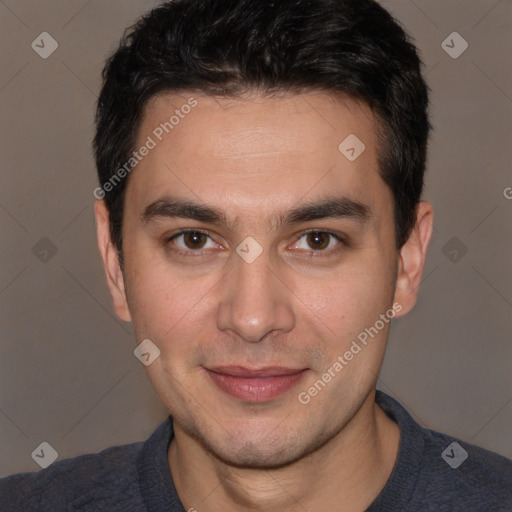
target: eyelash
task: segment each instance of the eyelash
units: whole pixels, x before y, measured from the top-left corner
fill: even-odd
[[[317,257],[322,253],[331,256],[339,251],[342,247],[348,247],[348,243],[338,234],[328,231],[316,229],[311,229],[304,232],[295,240],[294,245],[301,239],[311,233],[321,234],[325,234],[335,239],[339,244],[336,248],[318,250],[312,249],[310,251],[300,250],[310,254],[311,257]],[[189,229],[183,229],[164,240],[164,245],[167,246],[177,238],[188,233],[198,233],[204,235],[212,240],[208,232],[197,228],[195,229],[191,228]],[[178,249],[172,248],[171,250],[176,253],[188,257],[203,256],[205,252],[211,251],[207,249],[205,251],[189,249],[189,250]],[[329,256],[321,256],[325,258]]]

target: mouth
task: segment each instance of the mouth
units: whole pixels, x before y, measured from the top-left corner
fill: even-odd
[[[250,369],[240,366],[221,366],[223,367],[204,368],[213,382],[219,389],[233,397],[252,403],[265,402],[276,398],[292,388],[300,381],[309,370],[305,368],[300,369],[274,366],[256,369]]]

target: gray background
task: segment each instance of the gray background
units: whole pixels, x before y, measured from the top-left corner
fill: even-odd
[[[131,326],[115,319],[95,239],[92,190],[97,186],[91,148],[94,110],[104,58],[115,48],[124,28],[157,2],[138,0],[0,0],[0,47],[2,52],[0,78],[1,137],[0,212],[0,475],[40,469],[30,454],[45,440],[64,458],[146,438],[167,414],[145,377],[143,367],[133,355],[135,342]],[[511,315],[512,301],[511,263],[512,203],[503,192],[512,185],[511,167],[512,89],[511,74],[512,0],[387,0],[382,2],[406,27],[420,47],[432,93],[433,137],[431,143],[425,198],[435,205],[435,228],[417,307],[406,317],[394,322],[379,387],[402,401],[420,423],[512,457]],[[60,44],[48,59],[41,58],[30,45],[45,30]],[[470,44],[467,50],[455,60],[440,45],[455,30]]]

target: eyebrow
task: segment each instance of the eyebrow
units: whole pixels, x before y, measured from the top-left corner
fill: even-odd
[[[283,214],[279,214],[272,224],[274,228],[316,220],[331,218],[344,218],[362,223],[368,222],[372,215],[370,207],[356,200],[343,196],[321,198],[293,208]],[[210,206],[192,201],[164,196],[147,206],[143,211],[140,217],[143,224],[147,224],[155,220],[170,218],[185,218],[217,225],[233,226],[223,211]]]

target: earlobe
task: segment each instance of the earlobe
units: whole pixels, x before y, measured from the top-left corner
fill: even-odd
[[[398,262],[398,268],[394,301],[402,304],[402,310],[396,316],[402,316],[409,312],[415,305],[417,298],[428,247],[431,238],[433,226],[433,209],[431,203],[422,200],[417,206],[416,215],[416,223],[409,238],[400,250]]]
[[[94,207],[96,221],[97,237],[98,247],[102,258],[106,276],[107,283],[113,302],[115,311],[118,317],[124,321],[131,322],[131,317],[127,302],[124,281],[124,277],[120,267],[118,252],[111,239],[109,221],[109,213],[106,204],[104,200],[97,200]]]

